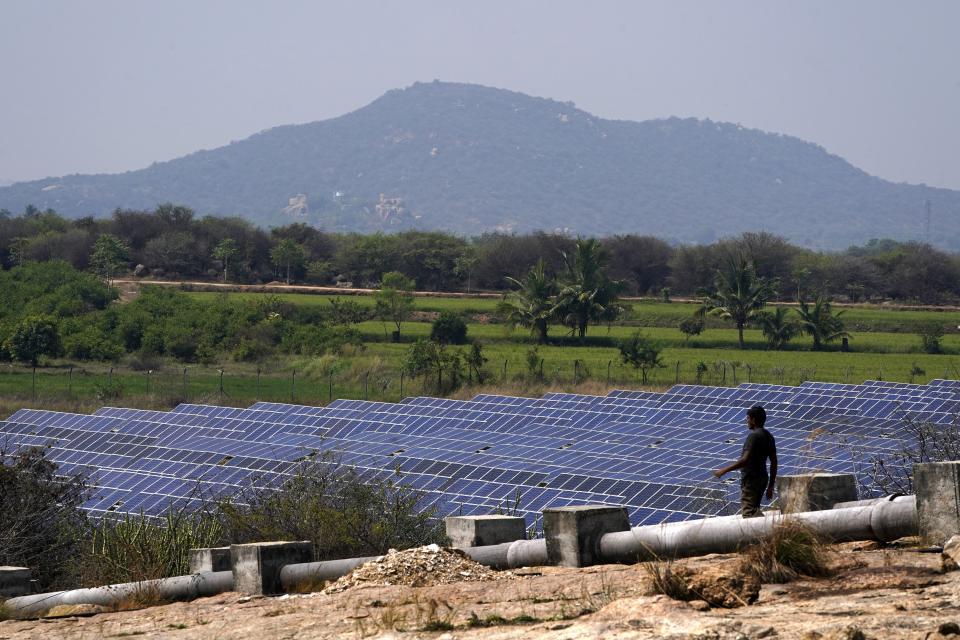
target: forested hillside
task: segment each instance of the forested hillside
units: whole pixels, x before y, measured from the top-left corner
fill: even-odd
[[[391,91],[362,109],[332,120],[273,128],[227,146],[117,175],[75,175],[0,187],[0,207],[19,212],[29,203],[71,216],[106,215],[117,208],[151,209],[167,200],[185,204],[203,214],[239,215],[259,224],[309,223],[331,231],[426,229],[472,234],[488,231],[560,230],[586,235],[637,233],[682,242],[705,242],[746,231],[769,231],[804,246],[839,249],[877,237],[927,241],[947,248],[960,249],[960,192],[892,183],[868,175],[820,147],[794,138],[707,120],[674,119],[639,122],[603,120],[566,103],[481,86],[434,82]]]

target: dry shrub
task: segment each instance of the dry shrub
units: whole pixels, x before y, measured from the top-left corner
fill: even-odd
[[[673,599],[685,601],[699,599],[696,595],[691,593],[687,583],[685,569],[677,570],[673,563],[668,561],[653,561],[642,564],[644,571],[652,583],[652,589],[655,594],[665,595]]]
[[[744,573],[755,576],[762,583],[781,583],[794,580],[801,576],[812,577],[822,577],[830,574],[825,543],[815,532],[795,519],[787,518],[775,526],[771,534],[763,540],[744,549],[741,553],[741,568]]]

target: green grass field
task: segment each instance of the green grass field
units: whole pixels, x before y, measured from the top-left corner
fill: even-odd
[[[935,322],[943,325],[947,332],[960,334],[960,312],[951,309],[942,311],[886,308],[881,305],[842,307],[843,317],[851,332],[871,332],[916,333],[924,324]],[[694,313],[697,304],[678,302],[668,303],[644,300],[629,302],[630,312],[619,324],[633,326],[675,328],[680,321]],[[254,300],[268,296],[273,296],[287,302],[300,305],[326,305],[333,299],[344,301],[350,300],[363,307],[372,309],[374,302],[372,296],[337,296],[294,294],[188,292],[194,299],[211,302],[221,296],[231,300]],[[417,297],[415,305],[415,310],[430,312],[452,311],[467,314],[493,314],[499,301],[494,298],[465,298]],[[719,328],[729,326],[724,321],[716,318],[708,318],[708,327]]]
[[[551,326],[551,345],[538,347],[534,358],[529,352],[535,347],[526,331],[487,321],[497,299],[428,297],[415,300],[417,311],[455,311],[468,314],[469,337],[484,344],[486,382],[507,393],[540,393],[545,387],[599,391],[614,387],[631,388],[639,386],[639,373],[621,363],[616,343],[639,329],[661,344],[663,367],[651,372],[649,383],[663,388],[677,382],[731,385],[745,381],[797,384],[805,380],[856,382],[871,379],[924,383],[936,377],[960,378],[960,333],[947,334],[942,341],[944,355],[923,354],[915,329],[932,320],[956,328],[960,314],[953,311],[899,310],[871,307],[851,307],[844,316],[853,335],[849,352],[840,352],[836,344],[821,352],[811,352],[809,338],[796,338],[784,351],[768,351],[759,330],[746,330],[746,350],[736,349],[736,330],[716,318],[704,334],[686,341],[675,325],[695,308],[691,303],[636,302],[628,320],[610,327],[591,327],[585,344],[578,343],[562,326]],[[225,353],[214,366],[184,365],[171,360],[157,362],[151,375],[119,363],[110,374],[110,365],[77,363],[61,362],[37,369],[36,378],[29,367],[6,365],[0,368],[0,415],[7,415],[23,405],[88,412],[102,405],[168,407],[184,401],[244,406],[258,400],[323,404],[333,397],[394,401],[423,392],[423,382],[400,374],[411,341],[430,335],[429,321],[403,323],[401,344],[390,343],[383,322],[367,321],[357,325],[365,344],[336,355],[313,358],[279,356],[259,365],[236,363]],[[253,300],[271,293],[189,293],[196,299],[211,302],[218,297]],[[281,294],[280,298],[295,304],[313,305],[328,304],[329,296]],[[340,296],[368,307],[374,303],[370,296]],[[697,364],[702,362],[707,370],[697,377]]]

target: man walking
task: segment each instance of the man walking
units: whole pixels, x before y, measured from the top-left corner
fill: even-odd
[[[777,472],[777,459],[775,439],[764,427],[766,418],[765,410],[761,405],[750,407],[746,414],[746,422],[750,432],[743,446],[741,457],[735,462],[712,473],[718,478],[737,469],[741,470],[741,513],[744,518],[761,516],[760,505],[764,492],[768,500],[773,498]],[[766,461],[770,459],[770,472],[768,477]]]

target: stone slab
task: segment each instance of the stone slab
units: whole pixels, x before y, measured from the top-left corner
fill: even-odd
[[[218,571],[230,571],[232,567],[231,560],[231,547],[189,549],[189,573],[194,574],[203,572]]]
[[[929,463],[915,464],[913,482],[916,498],[918,525],[920,537],[928,544],[942,546],[953,536],[960,534],[960,462],[937,462]]]

